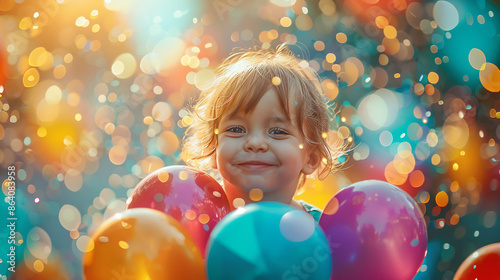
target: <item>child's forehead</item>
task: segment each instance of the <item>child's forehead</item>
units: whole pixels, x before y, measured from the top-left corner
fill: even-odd
[[[298,103],[288,100],[288,110],[282,107],[282,104],[275,99],[264,98],[266,99],[261,99],[258,103],[251,106],[248,103],[246,107],[240,107],[239,110],[233,110],[222,116],[223,119],[242,120],[247,119],[253,114],[257,114],[263,119],[267,122],[274,123],[278,122],[287,123],[294,123],[296,118],[297,117],[294,103],[296,104]],[[259,108],[257,111],[257,107]]]
[[[273,108],[269,110],[264,112],[260,111],[258,112],[260,113],[262,118],[269,122],[285,122],[283,123],[289,122],[295,117],[293,113],[292,115],[287,115],[282,109],[278,108]],[[222,118],[227,118],[236,120],[241,119],[241,120],[246,119],[254,113],[254,111],[246,112],[243,110],[239,110],[225,116]]]

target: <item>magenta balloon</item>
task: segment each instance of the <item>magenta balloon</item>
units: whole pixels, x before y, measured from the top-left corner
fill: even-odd
[[[328,203],[319,223],[325,232],[332,254],[332,280],[352,280],[361,279],[408,280],[413,279],[422,263],[425,255],[427,243],[427,234],[422,212],[414,200],[405,192],[399,188],[386,182],[374,180],[368,180],[355,183],[339,191]]]

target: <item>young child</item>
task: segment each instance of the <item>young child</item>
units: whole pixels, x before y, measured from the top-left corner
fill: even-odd
[[[316,73],[305,64],[299,62],[286,45],[281,45],[276,50],[256,49],[236,53],[227,58],[217,69],[215,84],[208,90],[202,92],[191,113],[193,122],[186,132],[183,147],[183,153],[188,164],[203,170],[217,169],[222,179],[222,185],[233,207],[257,201],[274,201],[288,204],[308,212],[317,220],[321,213],[319,209],[303,201],[295,201],[293,198],[297,188],[303,185],[306,177],[317,175],[322,180],[333,170],[336,160],[343,152],[343,144],[329,144],[330,123],[324,96]]]

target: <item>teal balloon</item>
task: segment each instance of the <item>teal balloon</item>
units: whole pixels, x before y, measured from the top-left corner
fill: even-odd
[[[297,280],[306,279],[325,280],[330,279],[331,269],[331,252],[325,234],[310,214],[285,204],[274,202],[260,202],[247,205],[230,213],[219,222],[211,234],[207,248],[206,268],[209,280],[243,280],[257,279],[261,280],[270,279]]]

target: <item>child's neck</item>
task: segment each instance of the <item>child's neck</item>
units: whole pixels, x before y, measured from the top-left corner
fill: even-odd
[[[289,195],[283,194],[276,194],[268,193],[263,195],[262,199],[257,201],[250,198],[248,193],[243,191],[237,187],[227,182],[223,182],[222,184],[229,202],[230,206],[232,210],[236,209],[238,207],[242,207],[239,199],[243,199],[245,205],[256,202],[261,201],[272,201],[287,204],[299,209],[304,210],[303,206],[299,203],[293,199],[293,194]]]

